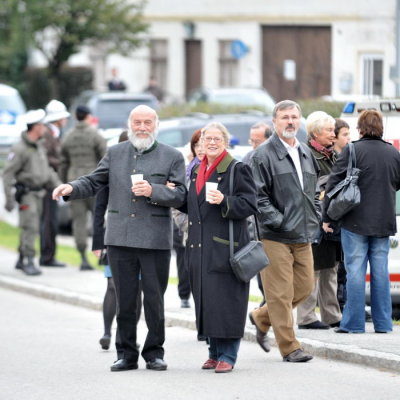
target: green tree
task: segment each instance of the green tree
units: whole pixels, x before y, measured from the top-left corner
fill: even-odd
[[[31,46],[41,51],[48,63],[48,74],[51,84],[53,97],[58,97],[58,91],[61,67],[71,56],[79,51],[82,45],[92,45],[101,44],[107,53],[117,52],[125,55],[142,44],[140,33],[147,31],[147,25],[142,20],[143,1],[133,2],[129,0],[1,0],[8,5],[4,20],[18,20],[11,26],[9,22],[7,31],[13,32],[12,26],[18,25],[20,29],[27,30],[30,35],[26,35],[21,47]],[[8,41],[8,47],[13,45]],[[0,25],[0,37],[2,32]]]
[[[20,89],[23,89],[23,73],[26,67],[28,59],[28,39],[29,35],[25,22],[24,24],[25,6],[23,2],[16,0],[2,0],[0,7],[0,81],[8,83]]]

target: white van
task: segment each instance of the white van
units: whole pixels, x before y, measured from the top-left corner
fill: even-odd
[[[400,99],[380,99],[382,100],[359,101],[349,102],[345,105],[340,117],[348,123],[350,127],[350,132],[352,140],[358,140],[359,136],[357,129],[357,121],[360,113],[365,110],[370,109],[379,111],[383,115],[384,132],[383,139],[391,143],[400,151]]]
[[[357,128],[357,122],[359,114],[364,110],[369,109],[373,109],[382,113],[384,126],[384,132],[383,139],[391,143],[400,151],[400,99],[394,99],[388,100],[383,99],[379,100],[347,102],[340,117],[348,123],[350,127],[350,131],[352,140],[356,140],[359,138]],[[400,231],[394,236],[390,237],[389,266],[392,304],[393,304],[393,316],[400,320]],[[396,201],[397,229],[400,230],[400,190],[396,196]],[[369,305],[370,301],[370,274],[368,269],[367,275],[366,294],[366,300]]]
[[[20,122],[19,116],[25,113],[26,111],[25,105],[18,91],[8,85],[0,84],[0,159],[5,159],[12,145],[20,139],[21,133],[26,127],[26,125]]]

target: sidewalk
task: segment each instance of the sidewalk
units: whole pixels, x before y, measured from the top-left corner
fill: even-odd
[[[16,253],[0,248],[0,256],[2,260],[0,264],[0,287],[6,288],[57,301],[64,302],[78,306],[101,310],[106,283],[101,271],[80,272],[77,267],[55,268],[43,268],[43,274],[39,276],[29,277],[14,268],[17,257]],[[316,330],[296,330],[296,336],[302,342],[304,349],[314,355],[331,359],[357,363],[366,366],[400,372],[400,326],[395,326],[392,334],[374,334],[372,323],[367,323],[367,334],[335,334],[333,329],[320,331]],[[169,285],[165,297],[165,314],[167,326],[180,326],[191,329],[195,329],[193,301],[191,309],[181,309],[176,285]],[[255,329],[248,321],[244,339],[255,342]],[[250,292],[255,295],[260,296],[255,280],[251,285]],[[176,276],[176,270],[173,259],[171,263],[171,276]],[[249,303],[249,311],[257,307],[257,303]],[[260,356],[267,357],[265,353],[260,349]]]

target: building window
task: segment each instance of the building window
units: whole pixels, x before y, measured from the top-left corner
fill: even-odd
[[[234,58],[231,50],[232,42],[231,40],[219,40],[219,47],[219,83],[220,87],[233,87],[238,85],[238,59]]]
[[[162,88],[166,88],[167,82],[167,69],[168,49],[168,45],[167,40],[156,39],[158,40],[150,40],[150,75],[156,79],[158,86]]]
[[[362,94],[369,95],[375,95],[382,96],[383,90],[383,57],[380,55],[368,54],[362,56],[361,62],[362,70]]]

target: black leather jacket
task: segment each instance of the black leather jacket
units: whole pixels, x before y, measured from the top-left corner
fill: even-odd
[[[258,217],[261,238],[272,240],[283,243],[314,243],[318,238],[320,226],[320,203],[316,189],[319,167],[309,148],[301,142],[299,149],[303,178],[304,190],[301,187],[293,161],[278,136],[275,132],[267,143],[256,149],[252,159],[252,167],[258,193]]]

